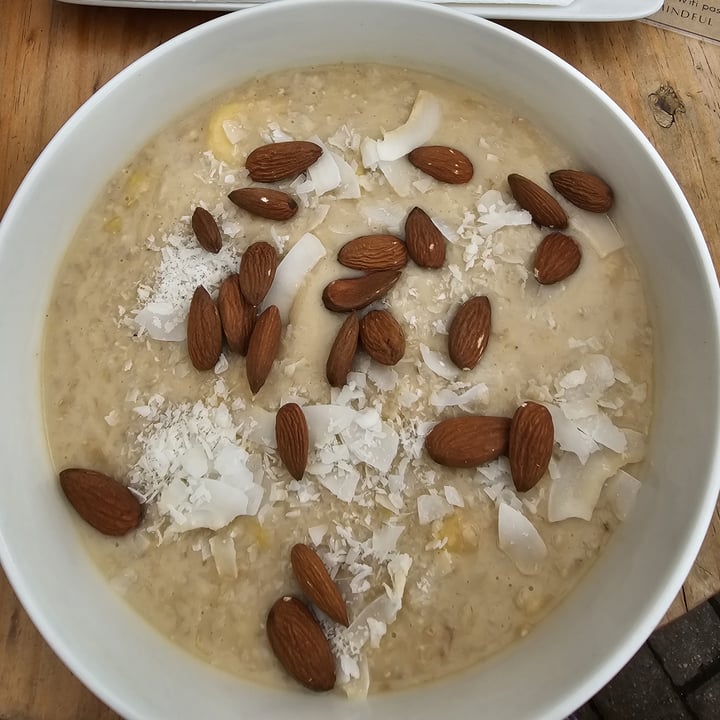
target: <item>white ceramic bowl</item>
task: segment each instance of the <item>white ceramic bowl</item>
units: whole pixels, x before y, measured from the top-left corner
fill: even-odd
[[[165,44],[117,76],[79,110],[44,151],[19,190],[0,227],[0,335],[2,346],[0,449],[4,470],[0,488],[0,553],[7,574],[36,625],[64,661],[98,695],[128,719],[333,718],[487,718],[494,720],[561,718],[584,702],[622,667],[661,618],[691,566],[711,516],[718,489],[718,295],[716,279],[700,230],[670,173],[645,138],[612,101],[576,71],[532,43],[496,25],[432,5],[380,0],[304,0],[278,3],[222,17]],[[438,683],[356,704],[334,697],[268,689],[244,683],[190,657],[147,626],[103,580],[80,543],[50,465],[43,431],[38,366],[44,313],[56,266],[78,223],[102,186],[151,136],[189,108],[257,74],[284,68],[344,60],[395,63],[440,74],[503,95],[534,121],[556,133],[581,161],[612,182],[618,199],[614,213],[645,276],[655,321],[657,366],[655,418],[643,487],[634,512],[578,589],[529,636],[487,662]]]

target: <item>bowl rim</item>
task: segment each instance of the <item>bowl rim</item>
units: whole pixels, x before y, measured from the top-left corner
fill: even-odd
[[[411,0],[335,0],[334,6],[403,6],[413,11],[461,17],[465,23],[474,24],[532,50],[562,72],[586,87],[630,133],[655,165],[680,208],[702,268],[713,312],[714,340],[720,337],[720,291],[711,257],[699,225],[679,185],[655,148],[617,103],[573,66],[538,44],[513,31],[482,18],[466,14],[452,8]],[[693,531],[685,540],[684,549],[671,574],[671,579],[655,597],[652,612],[637,620],[631,637],[608,654],[597,667],[595,673],[576,685],[574,692],[556,700],[548,710],[559,718],[571,713],[611,679],[633,655],[660,621],[685,579],[699,550],[712,517],[720,485],[720,446],[716,443],[708,463],[710,470],[702,495],[702,510],[698,515]],[[284,12],[282,7],[311,7],[323,4],[324,0],[286,0],[282,3],[272,3],[225,15],[203,23],[180,34],[140,57],[112,78],[80,107],[63,125],[36,159],[12,199],[0,223],[0,248],[2,248],[20,207],[33,190],[37,178],[42,175],[45,166],[78,125],[121,86],[142,73],[145,67],[166,55],[177,52],[182,46],[212,32],[216,27],[243,22],[244,18]],[[0,560],[18,598],[45,640],[68,668],[99,698],[127,718],[139,718],[141,709],[129,698],[120,696],[115,689],[102,684],[45,617],[37,601],[38,590],[27,583],[1,527],[0,529]]]

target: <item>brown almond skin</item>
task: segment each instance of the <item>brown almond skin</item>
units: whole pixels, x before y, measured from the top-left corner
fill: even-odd
[[[256,306],[262,302],[270,288],[274,279],[278,262],[277,250],[267,242],[255,242],[246,249],[241,259],[239,271],[239,283],[242,294],[251,305]]]
[[[562,169],[549,174],[550,179],[554,187],[563,197],[576,206],[584,210],[595,213],[607,213],[612,207],[614,200],[614,195],[612,190],[606,182],[597,176],[586,172],[569,169]]]
[[[288,220],[296,214],[298,207],[296,201],[289,195],[281,191],[268,188],[249,187],[234,190],[227,196],[235,205],[254,215],[268,219],[279,221]]]
[[[525,492],[533,488],[547,471],[552,454],[554,442],[554,426],[551,415],[546,407],[534,402],[525,402],[515,412],[511,422],[509,440],[509,457],[513,482],[518,492]]]
[[[358,345],[360,321],[357,313],[353,312],[344,321],[337,334],[330,351],[326,365],[326,376],[331,386],[341,388],[346,384],[348,374],[351,370],[354,358]]]
[[[322,153],[322,148],[314,143],[306,141],[286,141],[288,142],[271,143],[257,148],[250,153],[246,160],[246,167],[252,180],[256,182],[270,183],[297,176],[317,161]]]
[[[341,248],[338,254],[338,262],[346,267],[369,272],[383,270],[399,270],[405,267],[408,255],[405,243],[395,236],[381,234],[361,236],[350,241]]]
[[[210,295],[204,287],[198,286],[195,291],[190,306],[187,323],[187,342],[188,354],[193,365],[197,370],[204,371],[213,369],[219,358],[222,351],[222,324],[218,310]]]
[[[568,223],[567,215],[556,199],[541,187],[531,180],[519,174],[510,174],[507,179],[513,196],[519,205],[530,213],[535,223],[541,226],[556,229],[563,229],[567,227]]]
[[[334,657],[321,627],[311,612],[301,600],[290,596],[284,596],[276,601],[270,609],[266,623],[266,631],[269,642],[275,656],[290,675],[310,690],[321,692],[330,690],[334,687],[336,678]]]
[[[405,225],[405,240],[408,253],[414,262],[421,267],[435,269],[440,268],[444,265],[446,254],[446,238],[433,222],[426,212],[416,206],[408,215]]]
[[[288,403],[280,407],[276,415],[275,427],[277,450],[280,457],[292,477],[299,481],[303,476],[307,463],[309,446],[308,427],[302,408],[297,403]]]
[[[491,330],[491,305],[489,299],[485,296],[476,296],[465,302],[458,310],[453,319],[448,332],[448,347],[450,358],[459,369],[471,369],[476,366],[487,346]]]
[[[194,211],[191,220],[192,227],[199,244],[207,251],[216,254],[219,252],[222,246],[222,237],[218,226],[214,218],[211,213],[198,205]]]
[[[410,152],[408,156],[409,161],[417,168],[439,181],[452,184],[463,184],[468,182],[472,179],[474,171],[472,163],[463,153],[456,149],[445,146],[421,146]]]
[[[538,283],[545,285],[555,284],[571,276],[579,267],[581,260],[581,249],[575,240],[569,236],[559,232],[555,232],[546,236],[539,245],[534,260],[534,275]]]
[[[225,337],[230,350],[243,356],[247,354],[248,346],[256,318],[256,310],[245,298],[240,290],[239,277],[236,273],[224,280],[219,289],[218,302],[218,308]]]
[[[392,366],[401,360],[405,352],[406,344],[404,331],[392,314],[386,310],[375,310],[370,312],[361,319],[359,335],[361,344],[367,353],[375,360],[384,365]]]
[[[361,309],[384,296],[396,283],[400,277],[401,271],[386,270],[372,273],[356,278],[344,278],[333,281],[325,287],[322,298],[326,309],[337,312],[348,312]]]
[[[262,388],[269,374],[279,349],[280,344],[282,327],[279,310],[276,305],[270,305],[257,319],[249,343],[246,361],[246,374],[251,391],[254,395]]]
[[[82,519],[103,534],[110,536],[122,536],[139,526],[142,518],[142,505],[127,487],[107,475],[93,470],[80,468],[66,468],[59,473],[60,485],[67,499]]]
[[[510,418],[491,416],[463,416],[442,421],[429,433],[425,440],[425,446],[431,458],[440,465],[459,468],[474,467],[497,459],[500,455],[507,454],[510,428]]]
[[[338,587],[329,574],[322,560],[316,552],[305,544],[295,544],[291,551],[291,563],[295,577],[302,590],[314,605],[336,622],[348,627],[349,621],[346,604]]]

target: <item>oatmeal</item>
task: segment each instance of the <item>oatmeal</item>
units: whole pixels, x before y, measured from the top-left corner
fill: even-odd
[[[110,581],[147,620],[178,644],[223,670],[270,684],[289,682],[272,653],[264,628],[269,609],[280,596],[301,594],[291,568],[290,551],[298,542],[315,549],[347,602],[348,629],[317,611],[337,664],[337,682],[350,696],[411,686],[463,669],[524,636],[579,582],[629,508],[651,418],[652,338],[640,276],[610,218],[579,209],[556,194],[577,247],[559,275],[551,257],[532,273],[538,247],[546,235],[512,196],[507,175],[518,172],[552,192],[547,172],[575,166],[571,157],[523,118],[475,91],[434,77],[391,67],[352,65],[280,73],[256,80],[196,111],[156,137],[111,181],[83,222],[58,272],[46,328],[43,376],[47,434],[56,467],[90,467],[127,483],[146,506],[141,527],[125,537],[108,539],[83,526],[88,549]],[[258,312],[275,306],[282,326],[279,349],[261,382],[246,369],[247,360],[225,345],[221,355],[193,352],[186,322],[195,290],[202,285],[216,301],[221,283],[238,270],[245,249],[261,240],[275,248],[280,262]],[[538,483],[521,493],[505,453],[472,467],[449,467],[430,458],[432,428],[453,417],[511,418],[526,401],[552,420],[552,458]],[[445,252],[408,240],[409,262],[396,238],[384,241],[395,274],[384,295],[357,313],[366,348],[330,364],[327,358],[347,314],[326,309],[348,297],[327,291],[332,281],[364,275],[338,263],[338,252],[352,240],[373,234],[404,238],[406,217],[417,207],[428,216],[411,222],[446,239]],[[308,141],[320,149],[302,172],[271,184],[294,213],[286,220],[247,213],[227,195],[255,186],[244,163],[250,153],[270,142]],[[302,408],[310,444],[306,465],[281,457],[274,432],[277,410],[291,402]],[[428,155],[407,159],[415,146],[451,147],[471,163],[456,162],[461,181],[429,175]],[[469,346],[448,341],[460,306],[487,318]],[[201,246],[192,229],[209,214],[219,225],[221,245],[210,232]],[[186,336],[196,361],[214,368],[200,373],[190,361]]]

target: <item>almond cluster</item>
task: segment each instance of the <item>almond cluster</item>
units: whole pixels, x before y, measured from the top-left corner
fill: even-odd
[[[552,454],[554,439],[554,427],[551,415],[546,406],[529,401],[521,404],[516,410],[512,418],[495,416],[468,415],[444,420],[437,424],[425,439],[425,446],[431,458],[440,465],[459,468],[475,467],[495,460],[503,454],[509,458],[513,482],[518,492],[525,492],[533,488],[547,471]]]
[[[187,322],[187,342],[188,354],[194,367],[202,371],[214,369],[223,347],[223,336],[230,351],[246,357],[246,373],[251,392],[256,395],[266,381],[280,346],[282,325],[278,308],[272,304],[258,315],[258,308],[272,286],[278,262],[277,251],[268,242],[251,243],[242,256],[238,273],[228,276],[219,287],[217,306],[204,286],[196,288],[190,306]],[[213,252],[220,251],[215,239],[221,236],[213,216],[199,206],[193,214],[193,228],[199,244],[204,248],[217,247]]]
[[[334,657],[327,639],[320,624],[308,605],[298,598],[285,594],[272,605],[266,620],[266,632],[273,653],[288,673],[307,688],[316,691],[328,691],[334,687],[336,678]],[[349,623],[347,608],[340,590],[331,577],[318,554],[306,544],[295,544],[291,551],[291,563],[294,576],[302,591],[313,604],[333,621],[347,627]]]
[[[534,275],[538,283],[545,285],[554,284],[566,279],[576,271],[581,262],[581,250],[574,238],[557,231],[566,229],[568,225],[567,215],[556,199],[548,192],[531,180],[519,174],[508,175],[508,183],[513,196],[520,206],[529,212],[537,225],[556,231],[544,237],[537,249],[534,261]],[[554,189],[567,200],[581,209],[596,213],[607,213],[613,205],[614,197],[611,188],[600,178],[589,173],[570,169],[551,172],[549,176]]]

